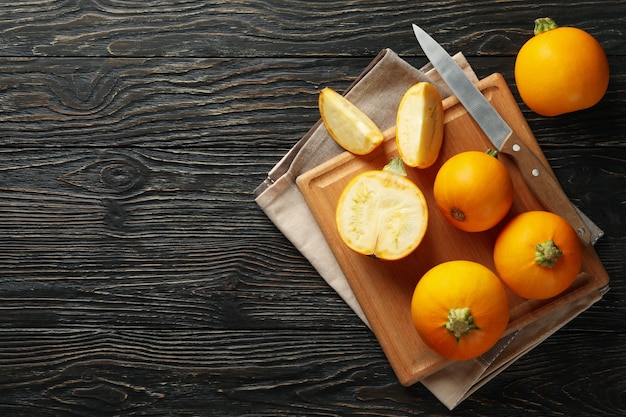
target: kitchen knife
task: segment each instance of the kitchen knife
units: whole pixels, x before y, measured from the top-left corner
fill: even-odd
[[[572,204],[563,191],[558,181],[545,166],[515,133],[470,80],[443,47],[418,26],[413,23],[413,30],[422,49],[442,78],[498,150],[512,157],[519,168],[523,177],[535,196],[546,209],[560,215],[570,223],[584,244],[592,243],[591,233],[581,215],[582,213]]]

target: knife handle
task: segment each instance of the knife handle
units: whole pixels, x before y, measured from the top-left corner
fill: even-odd
[[[553,212],[563,217],[571,225],[578,235],[583,243],[587,244],[591,244],[591,234],[583,220],[574,206],[566,195],[557,179],[550,171],[527,146],[524,142],[519,139],[513,132],[504,142],[500,151],[508,155],[513,158],[527,184],[535,196],[544,207],[545,209]]]

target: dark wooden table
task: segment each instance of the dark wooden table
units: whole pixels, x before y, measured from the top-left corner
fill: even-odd
[[[222,1],[0,1],[0,416],[237,416],[302,415],[617,416],[626,413],[626,88],[626,1],[551,1],[535,5],[520,1]],[[503,73],[568,196],[607,232],[595,247],[611,278],[611,291],[599,302],[518,361],[450,413],[422,384],[401,387],[372,333],[254,203],[253,191],[270,169],[318,119],[317,96],[323,86],[344,90],[382,48],[390,48],[417,67],[427,63],[409,28],[412,21],[421,25],[452,51],[463,51],[480,78],[497,71]],[[606,50],[612,71],[609,90],[601,103],[589,110],[555,118],[539,117],[522,105],[514,85],[513,66],[517,50],[531,35],[533,19],[548,15],[563,25],[575,25],[593,34]]]

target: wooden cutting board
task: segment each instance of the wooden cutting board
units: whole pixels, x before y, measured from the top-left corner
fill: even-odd
[[[420,277],[433,266],[449,260],[464,259],[479,262],[495,271],[492,259],[493,244],[502,225],[515,215],[528,210],[544,209],[529,190],[512,160],[501,154],[499,158],[508,168],[514,182],[515,194],[513,206],[509,214],[500,225],[486,232],[468,233],[460,231],[447,223],[436,207],[432,192],[435,175],[443,162],[456,153],[468,150],[484,151],[493,147],[482,131],[454,96],[444,100],[445,118],[444,141],[438,161],[432,167],[422,170],[408,168],[408,177],[420,187],[426,197],[429,208],[429,222],[426,236],[416,251],[403,260],[386,261],[365,256],[352,252],[341,240],[335,227],[335,209],[340,193],[351,178],[365,170],[382,169],[391,157],[398,156],[392,130],[386,133],[388,139],[370,155],[358,156],[346,152],[297,177],[297,183],[359,302],[381,346],[401,383],[408,386],[444,367],[451,362],[435,353],[424,344],[413,327],[410,311],[410,303],[414,288]],[[509,293],[511,316],[506,335],[540,318],[562,305],[608,286],[609,278],[593,247],[588,245],[585,249],[582,271],[569,289],[553,299],[538,301],[526,300]],[[547,162],[503,77],[494,73],[477,84],[480,90],[519,136],[548,167]]]

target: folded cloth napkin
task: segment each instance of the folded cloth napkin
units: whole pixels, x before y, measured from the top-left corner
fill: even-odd
[[[310,262],[322,277],[343,299],[369,327],[367,319],[295,182],[298,176],[344,151],[328,134],[320,120],[306,134],[279,162],[269,173],[265,181],[255,189],[255,201],[278,228]],[[454,362],[443,369],[423,379],[421,383],[448,408],[452,409],[511,364],[601,298],[601,294],[594,292],[556,310],[549,315],[526,326],[501,340],[488,352],[475,360]],[[396,109],[404,92],[416,82],[427,81],[435,85],[443,98],[452,94],[430,64],[418,70],[402,59],[390,49],[384,49],[343,94],[371,117],[383,131],[395,125]],[[453,57],[473,82],[478,82],[477,76],[460,52]]]

